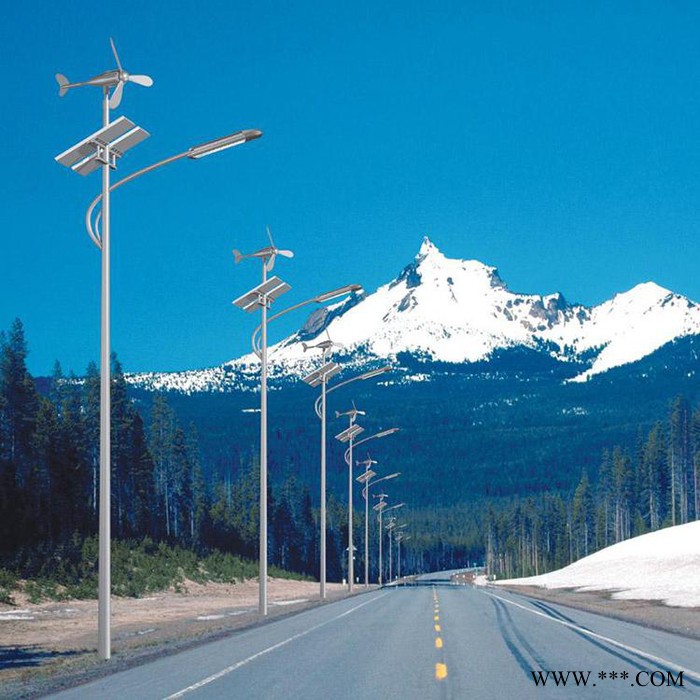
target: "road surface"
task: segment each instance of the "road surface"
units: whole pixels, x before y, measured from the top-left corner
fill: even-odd
[[[449,699],[510,699],[578,697],[595,698],[700,698],[700,642],[498,590],[446,585],[423,586],[380,590],[310,610],[80,686],[52,696],[64,700],[85,698],[143,700],[222,698],[238,700],[298,700]]]

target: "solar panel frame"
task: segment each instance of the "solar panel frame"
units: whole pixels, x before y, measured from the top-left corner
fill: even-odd
[[[107,145],[135,128],[136,125],[126,117],[122,116],[101,129],[95,132],[55,157],[57,162],[67,167],[71,167],[80,161],[85,159],[95,151],[95,144]]]
[[[376,472],[370,469],[364,472],[354,480],[361,484],[365,484],[377,474]]]
[[[344,443],[348,441],[364,431],[363,427],[357,424],[353,424],[353,425],[345,429],[335,436],[335,440],[336,439]]]
[[[140,143],[150,136],[150,133],[140,127],[137,127],[122,135],[110,143],[109,147],[111,151],[117,154],[117,156],[121,156],[127,151]]]
[[[305,377],[304,376],[303,381],[313,387],[319,386],[323,378],[327,379],[337,374],[340,370],[340,365],[334,362],[328,362],[321,367],[315,370]]]
[[[232,304],[249,313],[255,312],[260,305],[260,298],[264,296],[273,301],[291,289],[291,286],[276,276],[274,276],[250,290],[233,301]]]

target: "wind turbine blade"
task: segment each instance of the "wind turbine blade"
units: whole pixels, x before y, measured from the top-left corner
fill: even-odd
[[[151,87],[154,81],[150,76],[146,75],[129,75],[128,81],[147,87]]]
[[[266,226],[266,232],[270,242],[271,247],[274,249],[275,247],[270,228],[269,226]]]
[[[290,250],[277,250],[277,254],[281,255],[284,257],[288,258],[292,258],[294,257],[294,253]]]
[[[119,105],[121,101],[124,86],[124,82],[120,80],[117,85],[109,101],[109,105],[110,109],[116,109]]]
[[[267,263],[266,264],[266,268],[268,272],[269,272],[273,269],[275,261],[276,255],[274,254],[272,255],[271,255]]]
[[[120,72],[124,72],[123,71],[113,39],[110,36],[110,41],[112,50],[117,64],[117,66]]]

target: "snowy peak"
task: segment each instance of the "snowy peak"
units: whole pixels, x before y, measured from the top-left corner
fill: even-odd
[[[497,349],[521,346],[537,349],[547,348],[547,352],[561,361],[586,360],[590,368],[579,376],[580,380],[613,367],[640,359],[676,337],[700,332],[700,310],[694,303],[651,282],[641,284],[596,307],[569,304],[560,292],[544,295],[527,295],[510,292],[495,268],[476,260],[447,258],[426,235],[413,261],[393,281],[338,313],[325,326],[333,338],[350,350],[357,348],[382,358],[390,358],[401,352],[415,353],[446,362],[471,362],[486,359]],[[285,343],[281,357],[294,350],[289,343]]]
[[[420,248],[416,257],[416,261],[419,261],[431,255],[439,256],[444,258],[444,255],[440,252],[435,244],[431,241],[427,235],[423,237],[423,239]]]

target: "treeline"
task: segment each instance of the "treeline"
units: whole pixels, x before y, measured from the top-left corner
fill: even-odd
[[[515,499],[499,508],[488,506],[486,520],[486,563],[489,572],[500,578],[533,575],[557,569],[607,546],[647,532],[700,519],[700,408],[692,409],[686,398],[680,396],[674,400],[667,421],[657,423],[646,433],[640,432],[634,449],[616,446],[611,450],[604,450],[596,478],[591,481],[585,471],[572,494],[547,493],[537,498]]]
[[[18,319],[7,333],[0,334],[0,567],[22,574],[44,571],[52,555],[96,534],[99,497],[99,427],[100,379],[96,365],[90,364],[84,377],[65,376],[57,363],[48,385],[40,391],[26,367],[27,347],[22,324]],[[256,453],[243,457],[238,445],[224,460],[212,482],[204,483],[195,426],[183,427],[163,396],[154,394],[150,406],[137,407],[127,392],[127,385],[119,360],[112,356],[111,506],[112,538],[137,542],[141,538],[183,546],[204,555],[216,549],[256,560],[258,553],[259,474]],[[310,576],[318,573],[318,515],[307,488],[291,474],[268,492],[270,564]],[[340,580],[344,573],[347,510],[331,495],[328,505],[328,580]]]
[[[538,496],[506,495],[498,483],[518,481],[521,472],[499,473],[493,464],[480,478],[495,480],[493,491],[474,489],[472,497],[445,501],[432,485],[439,480],[458,491],[466,481],[475,481],[473,471],[443,470],[441,481],[427,468],[410,470],[407,459],[419,460],[422,446],[416,430],[392,445],[392,454],[405,474],[397,483],[396,502],[405,500],[411,505],[396,513],[409,538],[401,548],[402,573],[415,573],[485,563],[498,578],[544,573],[633,535],[700,518],[700,410],[693,411],[685,398],[674,400],[667,420],[640,432],[633,444],[607,449],[599,463],[588,458],[577,487],[558,476],[544,493],[540,479],[520,485],[523,490],[539,491]],[[0,334],[0,566],[19,575],[50,575],[66,551],[76,552],[97,533],[100,378],[94,363],[89,366],[84,377],[65,376],[57,363],[52,377],[39,387],[26,368],[27,346],[21,321],[15,321],[8,332]],[[204,465],[194,424],[184,427],[164,395],[128,392],[121,365],[112,357],[112,535],[122,542],[147,541],[177,545],[203,556],[219,551],[254,560],[258,557],[259,458],[247,438],[221,426],[216,455],[212,449]],[[317,457],[308,448],[308,434],[290,429],[292,436],[280,428],[271,437],[270,482],[268,494],[268,558],[272,566],[316,577],[319,564],[319,512],[313,475],[318,469]],[[346,578],[347,514],[345,472],[329,490],[327,509],[327,574],[330,581]],[[553,439],[533,430],[527,439],[507,443],[523,452],[523,475],[541,458],[536,448],[542,439]],[[364,511],[354,515],[355,573],[364,574]],[[377,579],[378,522],[370,510],[370,580]],[[384,580],[388,579],[389,538],[384,534]],[[402,425],[402,417],[395,406],[386,423]],[[304,442],[306,455],[288,450],[295,439]],[[427,420],[444,420],[426,407]],[[502,441],[510,434],[501,432],[492,439]],[[470,422],[464,430],[477,432]],[[446,441],[444,449],[458,449]]]

